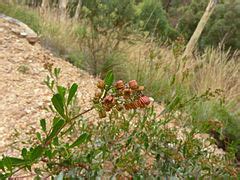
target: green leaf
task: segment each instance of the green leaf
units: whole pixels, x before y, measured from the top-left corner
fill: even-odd
[[[63,117],[65,117],[64,112],[64,104],[62,96],[59,94],[55,94],[52,98],[51,100],[57,112]]]
[[[53,144],[53,145],[58,146],[59,144],[59,142],[58,137],[53,138],[53,142],[52,140]]]
[[[76,93],[78,88],[78,86],[75,82],[71,87],[69,91],[69,93],[67,101],[67,105],[69,105],[72,100],[72,99]]]
[[[51,149],[50,151],[49,149],[45,151],[45,154],[50,160],[53,156],[53,152],[52,154]]]
[[[38,131],[36,134],[37,139],[40,141],[42,141],[41,135]]]
[[[106,76],[104,80],[105,84],[107,87],[108,88],[111,86],[114,81],[114,76],[112,71],[109,71]]]
[[[44,132],[46,132],[46,120],[45,119],[41,119],[40,122],[41,127]]]
[[[27,157],[27,150],[28,149],[24,148],[22,150],[21,156],[22,154],[23,159],[25,159],[26,161]]]
[[[42,156],[44,149],[42,146],[39,146],[35,147],[32,151],[31,149],[30,160],[33,161],[34,161],[38,159]]]
[[[58,95],[59,94],[60,94],[63,100],[64,100],[64,99],[66,92],[66,88],[62,86],[57,86]]]
[[[6,173],[4,174],[0,173],[0,179],[3,180],[7,180],[10,175],[10,173]]]
[[[38,174],[35,178],[34,176],[34,180],[41,180],[40,176]]]
[[[61,69],[59,68],[54,68],[54,74],[56,78],[58,78],[61,71]]]
[[[58,117],[54,117],[53,121],[52,122],[52,126],[55,126],[58,122],[60,118]]]
[[[54,125],[53,126],[52,130],[48,137],[46,138],[45,143],[48,143],[48,141],[55,137],[61,130],[65,123],[66,122],[62,119],[57,119]]]
[[[70,144],[70,148],[72,148],[76,146],[78,146],[82,144],[87,142],[90,138],[90,135],[88,133],[85,133],[81,134],[75,142],[71,145]]]
[[[0,160],[0,170],[1,168],[4,172],[5,171],[4,164],[2,160]]]
[[[26,161],[22,159],[13,157],[9,157],[8,156],[4,157],[2,161],[4,166],[8,168],[8,169],[12,169],[12,167],[21,166],[21,165],[25,165],[25,163]]]

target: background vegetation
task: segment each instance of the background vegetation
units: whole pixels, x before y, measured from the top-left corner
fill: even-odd
[[[237,152],[239,148],[240,126],[240,60],[239,56],[240,40],[240,2],[236,0],[227,0],[219,2],[210,18],[198,43],[198,47],[190,58],[182,58],[182,54],[188,41],[193,33],[207,5],[207,1],[187,0],[181,1],[175,0],[117,0],[107,1],[103,0],[83,1],[72,0],[67,3],[63,13],[57,1],[49,1],[48,5],[44,6],[36,1],[18,1],[12,4],[6,3],[2,0],[0,4],[0,12],[16,18],[26,23],[40,35],[42,44],[75,65],[86,70],[96,76],[104,77],[108,71],[112,70],[116,78],[125,80],[134,79],[148,87],[144,92],[167,107],[177,100],[176,110],[189,114],[192,127],[197,127],[199,132],[211,132],[212,128],[209,123],[216,120],[224,124],[223,128],[215,130],[220,134],[216,141],[221,141],[228,138],[227,146],[235,145]],[[196,98],[206,93],[211,92],[209,98]],[[187,106],[183,106],[187,101]]]

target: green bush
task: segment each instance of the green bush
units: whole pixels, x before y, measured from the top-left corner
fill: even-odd
[[[88,17],[93,24],[93,25],[96,29],[100,28],[104,28],[101,30],[107,29],[107,30],[116,28],[117,27],[122,28],[130,23],[134,17],[134,5],[133,0],[125,0],[121,1],[115,0],[110,1],[100,0],[94,0],[92,1],[83,1],[83,14],[82,16]]]
[[[60,71],[58,68],[52,69],[53,64],[46,64],[45,67],[50,73],[45,82],[53,93],[51,109],[55,117],[51,121],[44,119],[40,120],[41,131],[36,133],[37,141],[27,145],[31,147],[21,149],[21,157],[3,156],[0,162],[0,175],[1,179],[12,177],[20,170],[26,170],[33,173],[31,175],[38,179],[49,177],[60,179],[70,178],[74,179],[83,178],[128,178],[133,179],[178,178],[237,178],[237,172],[232,161],[231,156],[226,155],[221,161],[218,156],[203,148],[203,141],[195,138],[198,133],[197,128],[192,128],[188,121],[192,119],[187,115],[182,113],[177,109],[184,106],[176,97],[160,115],[151,104],[150,98],[144,95],[142,91],[143,87],[138,85],[137,80],[132,80],[127,83],[120,80],[115,83],[113,74],[109,72],[104,80],[100,80],[97,85],[98,91],[92,101],[92,107],[80,113],[76,109],[76,99],[78,86],[74,83],[69,89],[56,84],[58,80]],[[96,111],[94,121],[90,121],[84,118],[84,114],[92,110]],[[168,127],[168,124],[177,119],[185,126]]]
[[[158,37],[162,37],[166,38],[168,37],[173,39],[176,38],[177,34],[177,30],[176,32],[170,25],[167,18],[167,15],[163,9],[161,2],[161,0],[144,0],[142,3],[138,4],[138,15],[139,20],[138,20],[140,25],[143,30],[148,31]]]

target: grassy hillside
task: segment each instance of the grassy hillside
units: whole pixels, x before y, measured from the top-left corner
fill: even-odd
[[[188,58],[182,58],[182,54],[186,44],[185,40],[181,37],[172,41],[160,39],[155,36],[149,34],[149,32],[140,30],[139,27],[126,27],[120,28],[114,26],[108,29],[95,30],[87,17],[83,17],[77,20],[70,18],[60,19],[55,11],[29,8],[22,6],[0,3],[0,12],[20,20],[27,24],[37,32],[41,38],[41,43],[47,47],[52,49],[56,54],[64,58],[76,66],[86,70],[92,74],[104,78],[109,70],[112,70],[115,77],[122,80],[127,81],[135,79],[141,84],[145,84],[145,89],[144,93],[154,98],[154,100],[168,108],[173,109],[181,114],[180,116],[173,116],[181,119],[180,123],[187,124],[198,132],[205,132],[209,133],[214,129],[219,133],[222,139],[231,137],[235,146],[239,146],[240,129],[240,51],[226,51],[222,47],[216,48],[207,47],[201,52],[196,51],[192,57]],[[211,122],[220,122],[224,125],[215,129]]]

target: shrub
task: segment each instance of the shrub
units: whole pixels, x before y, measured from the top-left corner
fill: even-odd
[[[59,179],[68,178],[96,178],[100,177],[107,178],[168,178],[172,177],[181,178],[193,178],[236,177],[237,173],[229,156],[224,156],[225,160],[207,150],[202,141],[196,138],[198,131],[197,129],[192,129],[189,123],[189,116],[176,111],[180,104],[175,97],[162,113],[155,111],[153,105],[149,97],[145,96],[142,91],[144,87],[139,85],[136,80],[131,80],[127,84],[120,80],[115,83],[113,74],[109,72],[104,80],[99,80],[97,85],[98,90],[93,100],[93,107],[80,113],[75,112],[75,101],[77,94],[77,84],[73,84],[71,87],[67,88],[56,84],[59,77],[60,69],[52,69],[52,64],[46,64],[45,67],[50,73],[45,82],[50,89],[54,94],[51,100],[53,105],[50,107],[54,114],[54,118],[50,122],[44,119],[40,120],[41,131],[36,133],[38,141],[21,150],[21,157],[15,157],[3,156],[0,162],[0,168],[3,172],[0,174],[1,180],[10,177],[20,170],[24,169],[31,172],[34,168],[34,175],[37,179],[44,178],[51,176]],[[95,116],[94,121],[90,121],[84,118],[84,114],[95,109],[99,117],[103,119],[96,121],[97,115]],[[175,125],[171,128],[169,123],[177,119],[186,125],[182,126]]]
[[[145,0],[137,6],[139,6],[138,12],[139,20],[138,20],[140,25],[143,30],[148,31],[153,34],[157,36],[157,37],[161,37],[165,38],[169,37],[170,38],[175,39],[177,35],[177,31],[174,30],[170,25],[167,18],[167,14],[165,12],[162,7],[161,1],[159,0]]]

